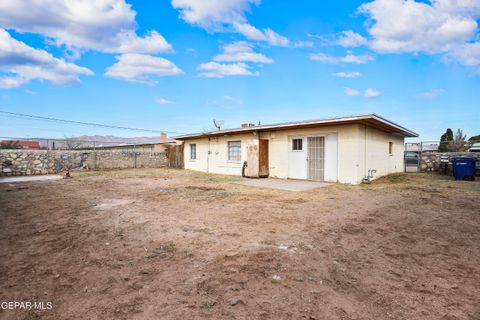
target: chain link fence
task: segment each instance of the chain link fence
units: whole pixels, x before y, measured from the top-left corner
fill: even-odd
[[[414,143],[405,143],[405,151],[420,152],[480,152],[480,140],[470,140],[468,141],[458,141],[460,142],[452,141],[425,141]]]
[[[418,172],[439,171],[440,168],[444,167],[444,172],[447,172],[446,167],[451,164],[451,160],[456,157],[463,157],[470,156],[480,160],[480,140],[471,140],[467,141],[424,141],[416,143],[405,143],[405,150],[404,158],[405,164],[405,172]]]
[[[38,150],[115,150],[134,151],[145,152],[149,151],[154,152],[164,152],[165,146],[176,143],[174,141],[170,141],[160,142],[162,141],[155,142],[135,141],[131,139],[126,140],[104,141],[85,140],[74,138],[66,138],[62,139],[52,138],[30,138],[8,137],[0,137],[0,149],[15,149]]]

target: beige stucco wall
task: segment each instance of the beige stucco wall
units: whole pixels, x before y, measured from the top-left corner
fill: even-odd
[[[258,140],[258,136],[253,135],[253,133],[248,134],[214,137],[210,138],[190,139],[185,141],[184,156],[185,169],[195,170],[212,173],[222,174],[241,175],[241,173],[243,162],[247,160],[247,148],[248,144]],[[228,161],[228,141],[241,141],[241,161]],[[190,144],[196,144],[197,153],[197,157],[194,161],[190,159]],[[208,152],[210,149],[210,155],[208,158]]]
[[[377,171],[374,175],[374,178],[397,172],[404,172],[404,138],[396,135],[390,134],[384,132],[370,127],[360,126],[359,139],[359,167],[363,169],[359,171],[359,175],[357,176],[357,180],[362,178],[369,170],[373,169]],[[389,142],[393,142],[393,153],[389,155]]]
[[[358,154],[358,150],[356,147],[358,144],[358,125],[344,125],[342,126],[335,126],[315,128],[289,130],[266,133],[262,133],[261,138],[270,139],[269,161],[270,163],[270,176],[281,178],[288,178],[288,163],[289,137],[294,136],[325,135],[335,133],[338,135],[338,154],[337,177],[339,182],[346,183],[355,183],[355,177],[357,176]]]
[[[256,135],[252,133],[209,138],[189,139],[185,141],[184,157],[185,163],[185,169],[214,173],[240,175],[243,162],[247,160],[247,146],[260,138],[269,140],[269,163],[270,177],[288,178],[288,167],[289,137],[336,134],[338,138],[337,169],[337,182],[357,184],[361,182],[369,169],[377,170],[375,178],[389,173],[403,171],[403,159],[404,139],[372,128],[357,124],[350,125],[336,126],[263,132]],[[227,141],[242,141],[242,159],[238,162],[228,161]],[[197,160],[190,160],[190,145],[194,143],[197,145]],[[393,155],[388,155],[388,141],[394,142],[394,150]],[[209,149],[212,155],[207,158]]]

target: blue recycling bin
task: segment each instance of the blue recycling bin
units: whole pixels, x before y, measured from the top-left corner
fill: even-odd
[[[475,173],[476,159],[474,158],[468,158],[464,157],[466,158],[455,158],[452,160],[453,172],[456,181],[457,180],[474,180],[475,178]]]

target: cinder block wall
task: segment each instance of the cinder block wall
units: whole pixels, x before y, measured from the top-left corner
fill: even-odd
[[[159,168],[168,166],[168,160],[165,152],[138,152],[115,150],[97,150],[77,151],[47,150],[0,150],[0,176],[15,176],[30,175],[53,174],[61,172],[66,168],[73,169],[89,168],[90,169],[110,169],[133,168]]]

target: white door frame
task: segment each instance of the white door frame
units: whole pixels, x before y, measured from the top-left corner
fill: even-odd
[[[312,134],[298,135],[294,135],[288,136],[288,178],[297,179],[301,179],[308,180],[308,137],[324,137],[324,180],[327,181],[336,182],[338,179],[338,132],[327,132],[329,133]],[[304,175],[292,177],[291,172],[291,166],[295,164],[291,164],[291,153],[295,153],[300,151],[292,151],[293,145],[292,139],[301,139],[303,140],[302,145],[302,149],[301,153],[305,154],[304,155],[304,161],[303,168]],[[335,137],[335,145],[334,149],[335,155],[331,159],[327,155],[327,153],[332,152],[327,147],[331,142],[329,137]]]
[[[307,138],[303,135],[293,135],[288,137],[288,148],[287,152],[288,158],[287,157],[288,162],[288,166],[287,170],[288,172],[287,176],[291,179],[298,179],[307,180],[307,163],[306,159],[307,155],[306,142]],[[302,150],[293,150],[293,139],[302,139]]]
[[[325,164],[326,144],[326,135],[324,134],[316,134],[314,135],[310,135],[306,136],[307,145],[306,143],[307,159],[306,163],[307,169],[307,180],[312,180],[310,179],[309,178],[310,174],[309,169],[309,162],[310,160],[308,156],[309,148],[310,147],[308,142],[309,138],[323,138],[323,175],[322,180],[317,180],[320,181],[324,181],[325,179],[325,171],[326,167]]]

